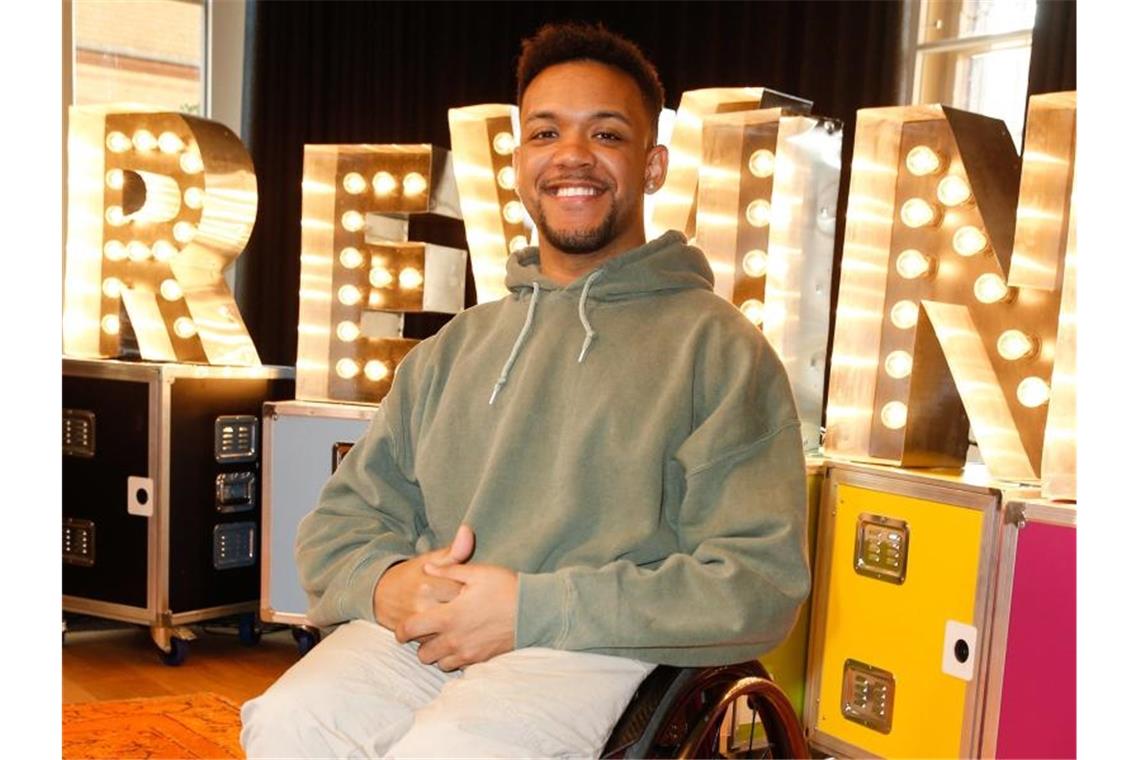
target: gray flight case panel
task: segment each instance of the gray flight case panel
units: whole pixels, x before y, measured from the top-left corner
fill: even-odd
[[[265,403],[263,413],[265,479],[263,487],[262,581],[260,615],[262,621],[295,626],[295,637],[301,629],[318,638],[320,633],[306,619],[308,601],[299,579],[294,554],[294,545],[300,521],[317,506],[319,493],[346,452],[364,435],[377,408],[373,405],[295,401]],[[304,651],[305,644],[299,636],[298,641]]]

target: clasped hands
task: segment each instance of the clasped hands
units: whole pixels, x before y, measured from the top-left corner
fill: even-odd
[[[394,633],[401,643],[420,641],[418,657],[425,664],[436,664],[441,670],[450,671],[483,661],[513,649],[518,587],[517,573],[501,566],[481,564],[467,564],[474,550],[475,537],[471,528],[465,524],[460,526],[451,545],[396,564],[384,572],[374,591],[373,606],[377,622]]]

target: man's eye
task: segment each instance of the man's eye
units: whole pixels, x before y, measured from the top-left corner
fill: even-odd
[[[556,132],[550,128],[533,132],[530,139],[551,139],[556,137]]]
[[[604,141],[610,141],[614,142],[619,141],[622,139],[620,135],[616,133],[612,132],[606,132],[604,131],[596,133],[596,137]]]

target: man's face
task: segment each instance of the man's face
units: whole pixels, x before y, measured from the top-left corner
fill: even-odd
[[[665,178],[667,149],[652,144],[653,124],[635,80],[621,70],[592,61],[574,61],[551,66],[540,73],[525,90],[520,107],[521,141],[514,158],[520,199],[536,223],[542,242],[566,254],[618,254],[644,242],[643,193],[657,190]]]

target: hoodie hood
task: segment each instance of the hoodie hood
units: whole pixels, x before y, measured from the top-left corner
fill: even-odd
[[[682,233],[671,229],[659,237],[605,262],[601,266],[565,286],[558,285],[540,271],[538,247],[526,247],[510,255],[507,262],[506,285],[514,293],[539,289],[546,291],[563,290],[570,292],[583,290],[589,280],[588,297],[602,301],[620,300],[667,291],[690,289],[713,290],[713,273],[703,253],[695,247],[688,245]]]
[[[580,292],[578,300],[578,317],[583,329],[584,336],[578,359],[581,365],[597,335],[588,315],[588,302],[592,298],[596,301],[618,301],[671,291],[694,289],[713,290],[713,273],[703,253],[695,247],[688,245],[682,233],[671,230],[656,239],[611,259],[564,287],[554,282],[540,271],[539,251],[537,247],[526,247],[508,258],[506,284],[516,298],[522,299],[528,290],[531,296],[525,320],[490,395],[489,404],[493,405],[499,392],[508,381],[513,367],[525,344],[536,318],[536,308],[542,291]]]

